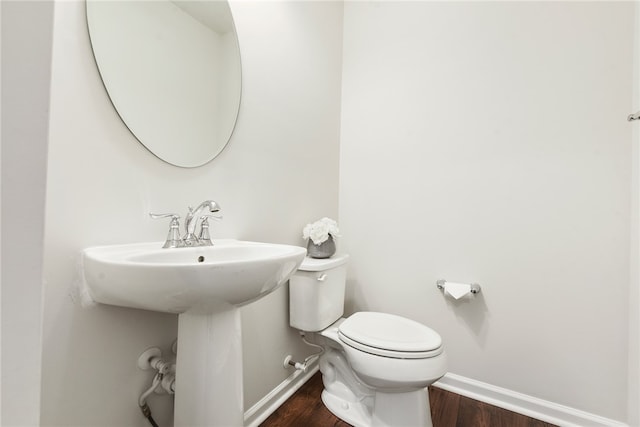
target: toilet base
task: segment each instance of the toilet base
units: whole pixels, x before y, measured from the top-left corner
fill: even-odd
[[[370,412],[366,406],[360,402],[351,402],[323,390],[321,397],[324,404],[334,415],[355,427],[366,427],[371,426],[371,416]]]
[[[378,391],[375,395],[374,408],[372,416],[371,426],[379,427],[404,426],[417,426],[432,427],[432,423],[427,389],[421,389],[412,392],[396,393],[386,393]]]
[[[403,426],[412,427],[433,427],[432,422],[427,389],[404,393],[388,393],[376,392],[372,409],[362,402],[355,402],[344,399],[323,390],[321,397],[324,404],[335,416],[356,427],[399,427]]]

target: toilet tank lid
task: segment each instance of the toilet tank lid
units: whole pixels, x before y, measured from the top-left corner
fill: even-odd
[[[329,258],[321,259],[305,257],[303,261],[298,270],[312,272],[323,271],[340,266],[346,263],[350,255],[344,254],[337,254]]]

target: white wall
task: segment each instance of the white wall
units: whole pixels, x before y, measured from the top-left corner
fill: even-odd
[[[400,314],[422,322],[441,332],[448,352],[450,372],[617,420],[627,419],[627,378],[631,165],[631,128],[625,119],[630,110],[634,3],[512,2],[347,2],[345,6],[340,183],[340,220],[343,249],[351,254],[349,289],[350,310],[371,309]],[[438,278],[482,284],[482,292],[474,301],[453,303],[434,287]]]
[[[2,203],[2,266],[1,270],[2,292],[2,379],[2,415],[0,423],[5,426],[33,426],[39,424],[40,398],[41,323],[43,237],[49,94],[53,5],[49,2],[32,2],[2,1],[2,7]]]
[[[633,164],[632,171],[631,246],[630,256],[631,278],[629,292],[629,355],[628,376],[629,380],[628,389],[628,423],[632,426],[640,425],[640,373],[640,172],[640,125],[637,121],[632,124],[632,158]],[[640,8],[635,1],[635,15],[633,69],[633,100],[631,112],[636,112],[640,110]]]
[[[42,407],[42,425],[147,425],[136,407],[137,397],[150,380],[150,375],[135,368],[138,355],[149,346],[160,345],[167,351],[176,334],[176,316],[104,306],[82,309],[70,295],[77,273],[78,254],[84,246],[164,239],[168,224],[148,220],[148,211],[184,213],[187,206],[211,197],[222,205],[225,220],[213,225],[212,237],[233,237],[250,240],[303,244],[300,233],[306,223],[324,215],[337,216],[342,5],[338,3],[244,2],[233,5],[243,60],[243,97],[238,124],[230,144],[214,162],[197,169],[180,169],[161,162],[135,141],[113,110],[100,81],[90,50],[82,2],[58,1],[55,16],[45,252],[45,283]],[[286,353],[302,358],[307,350],[287,322],[287,295],[285,287],[262,301],[242,309],[245,344],[245,407],[251,406],[291,373],[281,366]],[[160,396],[150,402],[159,425],[171,425],[170,399]]]
[[[435,327],[445,337],[453,372],[612,418],[626,418],[627,330],[627,298],[630,197],[630,127],[623,119],[630,112],[632,4],[518,4],[346,3],[346,16],[340,211],[342,249],[351,253],[350,308],[372,308],[403,314]],[[163,238],[166,224],[147,222],[148,210],[177,210],[210,196],[221,202],[226,214],[214,233],[219,236],[298,243],[300,226],[321,215],[336,215],[341,5],[245,2],[234,5],[244,63],[243,103],[236,135],[221,157],[203,168],[187,170],[164,165],[135,142],[113,112],[98,79],[88,43],[82,3],[59,2],[57,6],[52,92],[45,265],[43,425],[145,425],[134,403],[149,378],[134,367],[138,353],[149,345],[169,346],[175,334],[175,317],[107,307],[82,310],[70,300],[78,251],[88,245]],[[3,225],[2,372],[3,424],[37,425],[39,326],[27,322],[10,331],[7,326],[39,317],[39,281],[19,274],[20,262],[33,262],[39,250],[41,209],[8,211],[42,199],[44,168],[31,156],[9,156],[6,107],[29,93],[41,102],[46,99],[50,2],[25,2],[45,9],[20,12],[31,18],[22,25],[6,26],[6,0],[3,4],[3,84],[16,63],[6,63],[6,43],[22,53],[27,39],[38,44],[32,52],[39,63],[18,79],[27,91],[10,98],[3,88],[2,217]],[[301,357],[295,334],[286,328],[286,290],[282,290],[263,302],[243,309],[247,407],[288,375],[279,367],[285,348]],[[434,287],[439,277],[481,282],[484,293],[472,303],[450,304]],[[46,127],[35,103],[18,121],[21,128],[41,134]],[[161,424],[169,423],[169,399],[160,396],[151,402]],[[46,135],[28,137],[37,160],[44,151]],[[24,246],[6,250],[13,232],[29,237]],[[33,218],[25,227],[10,218]],[[11,169],[26,180],[9,180]],[[27,342],[27,352],[10,342]],[[265,329],[281,331],[267,337]]]

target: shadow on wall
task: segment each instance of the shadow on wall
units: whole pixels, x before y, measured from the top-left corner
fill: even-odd
[[[481,292],[475,295],[468,295],[456,300],[452,297],[444,296],[446,303],[455,315],[457,319],[462,321],[461,323],[465,324],[467,328],[472,334],[481,347],[485,345],[488,329],[488,323],[489,311],[484,296],[484,288]]]
[[[355,284],[359,281],[354,277],[347,277],[345,294],[344,311],[343,317],[346,317],[357,312],[362,311],[366,311],[366,306],[365,308],[361,302],[359,305],[356,301],[363,301],[367,302],[366,296],[360,291],[356,291],[359,289]]]

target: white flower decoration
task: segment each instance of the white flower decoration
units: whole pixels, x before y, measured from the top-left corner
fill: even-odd
[[[311,224],[306,225],[303,230],[303,238],[312,240],[315,245],[319,245],[328,240],[329,236],[338,237],[340,236],[338,226],[336,220],[325,217]]]

